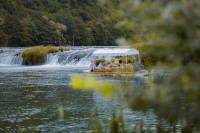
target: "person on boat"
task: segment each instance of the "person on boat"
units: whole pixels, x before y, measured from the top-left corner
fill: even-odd
[[[105,69],[101,61],[98,66],[98,69]]]
[[[109,70],[112,70],[112,64],[109,65]]]
[[[90,71],[93,72],[94,72],[94,71],[96,68],[96,61],[95,60],[91,62],[90,67]]]
[[[134,72],[137,72],[141,70],[141,66],[143,69],[143,65],[139,62],[138,61],[133,64],[134,70]]]
[[[119,68],[123,68],[122,60],[119,60],[119,66],[118,64]]]

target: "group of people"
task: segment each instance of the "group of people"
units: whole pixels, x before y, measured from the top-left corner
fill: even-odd
[[[93,72],[94,72],[95,68],[96,69],[102,70],[105,69],[105,68],[102,63],[101,61],[97,67],[96,65],[96,61],[95,60],[91,62],[93,63],[90,64],[90,71]],[[112,69],[112,66],[108,67],[111,69]]]
[[[99,69],[100,70],[105,69],[105,68],[102,63],[101,61],[98,66],[97,68],[96,63],[96,62],[94,59],[90,65],[90,71],[93,72],[95,71],[93,70]],[[142,63],[137,62],[133,64],[134,70],[133,71],[135,72],[140,71],[141,67],[144,67],[140,64]],[[118,69],[123,69],[124,67],[121,59],[119,62]],[[112,70],[112,64],[110,64],[109,67],[110,70]]]

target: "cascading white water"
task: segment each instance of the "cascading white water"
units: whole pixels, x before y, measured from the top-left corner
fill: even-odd
[[[94,51],[98,49],[99,48],[84,48],[79,47],[75,48],[71,48],[71,50],[67,51],[60,52],[48,54],[47,57],[47,62],[43,65],[52,66],[58,66],[77,67],[88,67],[90,64],[92,60],[92,55]],[[26,48],[0,48],[0,66],[4,65],[8,65],[11,66],[16,65],[20,66],[23,65],[23,60],[21,55],[22,51]]]
[[[72,50],[55,53],[48,54],[47,57],[47,61],[44,65],[54,66],[56,65],[74,67],[85,67],[89,66],[92,59],[91,58],[92,53],[95,51],[95,48],[90,48],[84,49],[78,48],[80,49],[74,49]],[[23,64],[23,60],[21,54],[21,52],[26,48],[0,48],[0,66],[12,66],[16,65],[20,66]]]
[[[23,48],[0,48],[0,65],[22,65],[23,60],[21,56],[21,51],[22,53]]]
[[[59,64],[58,61],[58,54],[52,53],[50,54],[48,54],[47,57],[47,63],[45,64],[51,65],[55,65]]]
[[[57,53],[48,54],[47,58],[47,62],[46,65],[61,65],[73,67],[87,67],[89,66],[92,59],[92,53],[96,50],[91,48],[90,48],[88,49],[83,49],[75,50],[65,51]]]

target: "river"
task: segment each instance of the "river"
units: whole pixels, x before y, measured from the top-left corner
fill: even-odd
[[[81,71],[87,68],[90,61],[90,56],[95,49],[94,48],[68,51],[65,53],[61,53],[49,55],[47,64],[39,66],[26,66],[22,65],[21,54],[17,54],[24,49],[16,48],[0,48],[0,106],[1,110],[0,115],[0,132],[16,132],[20,130],[27,132],[33,131],[32,127],[40,132],[56,132],[60,131],[67,132],[89,132],[89,118],[94,109],[97,109],[102,122],[106,118],[111,119],[113,108],[118,108],[119,104],[116,98],[106,98],[97,92],[90,91],[84,92],[71,89],[71,77],[75,74],[82,76],[87,76]],[[145,120],[145,124],[151,125],[151,130],[155,130],[156,118],[154,114],[150,111],[145,113],[141,112],[134,112],[125,105],[124,106],[123,111],[127,125],[129,125],[130,130],[141,120]],[[61,119],[59,116],[59,108],[66,110],[72,122],[70,122],[66,119]],[[116,79],[108,79],[114,82],[126,82]],[[140,82],[141,88],[146,86],[145,82]],[[100,80],[105,80],[100,76]],[[145,78],[141,78],[141,81],[145,80]],[[131,81],[125,81],[128,82],[135,82]]]

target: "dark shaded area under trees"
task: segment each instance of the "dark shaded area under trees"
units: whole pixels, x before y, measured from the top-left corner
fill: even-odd
[[[104,6],[98,4],[96,0],[0,0],[0,46],[6,46],[19,47],[39,45],[41,44],[46,45],[52,44],[55,45],[73,45],[73,37],[74,39],[75,45],[95,45],[99,46],[112,45],[116,45],[115,40],[124,33],[115,27],[117,20],[113,19],[106,19],[105,15],[111,16],[108,9]]]

